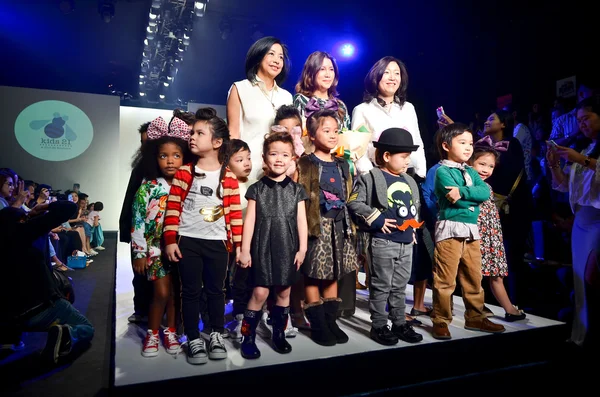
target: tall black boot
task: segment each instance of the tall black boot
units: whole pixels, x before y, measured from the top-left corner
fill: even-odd
[[[325,318],[323,301],[309,304],[305,306],[304,310],[310,324],[311,330],[311,339],[316,343],[323,346],[332,346],[336,344],[337,340],[327,325]]]
[[[337,298],[325,298],[323,304],[325,320],[328,327],[331,332],[335,337],[336,341],[341,344],[349,342],[349,337],[341,330],[337,324],[336,320],[337,314],[341,299]]]
[[[257,311],[245,310],[241,330],[241,332],[243,337],[241,345],[241,354],[244,359],[255,359],[260,358],[261,354],[255,343],[256,329],[261,318],[262,314],[262,310]]]
[[[287,325],[288,318],[290,307],[286,307],[276,306],[276,305],[272,307],[271,315],[272,321],[272,338],[274,350],[282,354],[290,353],[292,350],[292,346],[286,341],[285,334],[285,329]]]

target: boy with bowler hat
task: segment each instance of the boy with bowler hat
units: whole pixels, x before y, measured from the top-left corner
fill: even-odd
[[[372,143],[376,149],[375,160],[378,167],[359,177],[348,202],[348,207],[360,228],[370,234],[369,253],[372,265],[369,289],[370,294],[369,303],[372,325],[370,337],[377,342],[384,345],[395,345],[399,339],[411,343],[421,342],[422,338],[405,320],[405,290],[411,274],[413,246],[416,238],[416,229],[420,227],[419,216],[420,201],[418,188],[415,180],[406,173],[411,153],[417,150],[418,146],[413,144],[412,135],[402,128],[391,128],[382,132],[378,141]],[[388,316],[392,322],[392,328],[388,328]],[[388,305],[389,314],[385,311]]]

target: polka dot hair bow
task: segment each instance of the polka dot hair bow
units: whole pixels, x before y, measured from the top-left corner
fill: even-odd
[[[178,138],[189,142],[190,134],[190,128],[184,121],[176,117],[172,118],[170,123],[167,123],[162,117],[158,117],[151,122],[147,132],[149,140],[153,140],[168,136],[169,137]]]

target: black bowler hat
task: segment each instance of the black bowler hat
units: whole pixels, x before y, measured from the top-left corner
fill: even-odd
[[[401,128],[389,128],[382,132],[378,140],[373,142],[374,147],[376,148],[394,153],[406,153],[416,151],[419,146],[414,144],[411,133],[406,130]]]

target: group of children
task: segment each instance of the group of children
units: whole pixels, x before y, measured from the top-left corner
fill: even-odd
[[[293,132],[303,125],[297,109],[286,105],[279,107],[272,131],[264,136],[261,179],[248,180],[252,167],[249,147],[242,140],[230,139],[227,124],[210,108],[199,109],[192,122],[175,117],[168,123],[159,117],[148,127],[148,140],[140,149],[139,161],[144,167],[144,179],[133,204],[132,252],[134,270],[153,281],[154,291],[142,353],[146,358],[158,355],[160,342],[159,329],[165,311],[168,317],[162,340],[168,353],[177,354],[181,347],[176,330],[180,310],[187,343],[187,361],[196,365],[227,357],[224,336],[224,289],[230,264],[234,264],[234,313],[242,336],[241,353],[246,360],[261,357],[254,338],[266,304],[272,332],[273,348],[280,353],[289,353],[293,348],[286,340],[292,288],[297,288],[299,276],[304,280],[301,294],[312,340],[324,347],[348,342],[349,338],[336,324],[339,300],[336,281],[357,268],[356,231],[370,234],[367,251],[370,258],[369,307],[372,322],[371,339],[388,346],[402,340],[413,344],[424,339],[405,319],[405,290],[411,274],[413,246],[416,242],[416,230],[421,227],[419,188],[413,178],[406,173],[410,154],[418,148],[407,131],[396,127],[384,130],[375,145],[376,168],[354,178],[347,160],[332,153],[339,140],[339,122],[337,112],[325,109],[315,112],[306,120],[306,133],[315,151],[299,157]],[[490,226],[488,217],[498,217],[489,204],[491,193],[484,179],[491,174],[499,154],[491,147],[476,147],[473,167],[467,165],[473,153],[473,136],[466,126],[453,123],[438,132],[438,146],[444,160],[436,172],[435,191],[439,201],[439,217],[435,231],[435,264],[433,274],[433,337],[449,340],[448,325],[452,318],[451,301],[458,275],[465,304],[466,329],[501,333],[505,328],[488,320],[484,312],[482,277],[482,255],[497,255],[498,246],[487,246],[490,234],[501,243],[501,230]],[[198,328],[202,301],[206,306],[204,333],[208,334],[208,347]],[[181,308],[176,308],[175,285],[181,289]],[[480,206],[488,209],[480,216]]]

